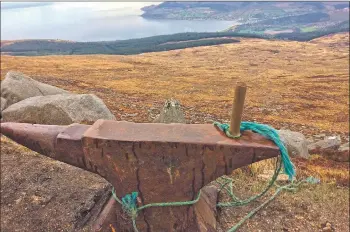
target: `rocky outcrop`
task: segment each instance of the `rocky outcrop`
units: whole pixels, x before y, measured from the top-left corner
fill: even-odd
[[[320,140],[314,143],[309,144],[308,147],[309,151],[312,153],[316,153],[320,151],[320,150],[329,149],[338,149],[341,144],[341,140],[340,136],[328,136],[330,137],[326,137],[322,140]]]
[[[1,83],[1,97],[7,100],[7,107],[13,104],[28,98],[38,96],[44,96],[60,94],[68,94],[69,92],[65,90],[46,84],[37,81],[33,79],[26,75],[19,72],[10,71],[6,74],[5,79]]]
[[[160,113],[160,115],[153,121],[156,123],[186,123],[183,112],[180,105],[179,101],[178,101],[175,99],[168,99],[170,100],[166,100],[166,101],[163,108]]]
[[[104,119],[115,120],[115,116],[111,113],[102,100],[93,94],[59,94],[61,95],[56,95],[32,97],[11,105],[2,112],[3,121],[20,122],[39,124],[66,125],[76,122],[77,123],[92,123],[99,119]]]
[[[315,142],[308,145],[308,149],[311,155],[312,154],[316,154],[321,155],[328,159],[340,162],[349,162],[349,143],[348,143],[341,145],[341,139],[339,135],[334,135],[336,136],[330,136],[326,137],[326,135],[323,140],[319,140]],[[320,138],[322,137],[316,137],[316,139]]]
[[[307,146],[308,142],[305,136],[301,133],[288,130],[279,130],[278,132],[282,141],[286,147],[290,156],[297,156],[305,158],[309,158],[309,154]]]

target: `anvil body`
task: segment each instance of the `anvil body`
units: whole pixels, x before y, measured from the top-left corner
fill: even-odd
[[[1,123],[1,133],[15,141],[37,152],[55,159],[98,174],[111,183],[114,187],[119,198],[131,192],[139,191],[139,205],[161,202],[187,201],[195,199],[200,189],[210,182],[225,174],[229,174],[235,169],[261,160],[278,156],[280,151],[272,142],[259,135],[246,130],[239,139],[230,139],[211,124],[179,124],[135,123],[120,121],[97,120],[92,126],[77,124],[67,126],[37,125],[21,123]],[[194,215],[193,206],[178,206],[176,207],[166,207],[148,208],[136,218],[139,231],[199,231]],[[118,231],[131,231],[130,223],[119,207],[115,217],[102,216],[111,220],[116,220],[113,223]],[[106,206],[111,207],[112,201]]]

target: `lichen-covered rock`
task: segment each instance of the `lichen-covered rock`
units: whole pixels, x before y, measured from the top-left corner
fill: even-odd
[[[328,159],[340,162],[349,162],[349,143],[341,145],[341,138],[338,134],[337,136],[333,136],[325,137],[324,139],[308,145],[308,149],[311,154],[316,154],[321,155]]]
[[[166,101],[163,108],[160,113],[160,115],[152,122],[157,123],[186,123],[183,112],[180,105],[179,101],[178,101],[175,99],[168,99],[170,100],[166,100]]]
[[[39,124],[58,125],[68,125],[74,123],[92,123],[99,119],[115,120],[115,116],[111,113],[102,100],[93,94],[59,94],[61,95],[56,95],[32,97],[11,105],[2,112],[2,116],[4,121],[18,122]]]
[[[309,154],[307,144],[308,146],[308,143],[306,137],[301,133],[288,130],[279,130],[278,132],[282,141],[286,147],[290,156],[297,156],[305,158],[309,158]]]
[[[341,144],[341,139],[339,135],[337,136],[332,136],[326,137],[322,140],[319,141],[315,143],[309,144],[308,147],[310,153],[317,153],[321,150],[326,149],[338,149]]]
[[[1,83],[1,97],[7,100],[7,107],[13,104],[28,98],[38,96],[45,96],[59,94],[68,94],[69,92],[65,90],[46,84],[37,81],[22,73],[18,72],[11,71],[6,74],[5,79]]]

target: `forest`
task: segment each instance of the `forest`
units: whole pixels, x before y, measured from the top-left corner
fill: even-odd
[[[57,40],[31,40],[13,41],[9,43],[4,43],[1,47],[1,52],[11,55],[29,56],[52,55],[72,55],[95,54],[125,55],[138,54],[142,53],[164,51],[194,47],[215,45],[231,43],[238,43],[240,38],[284,39],[282,40],[307,41],[319,37],[333,33],[349,31],[349,21],[345,21],[335,26],[322,28],[318,30],[307,32],[296,31],[289,33],[280,33],[275,35],[239,32],[224,32],[186,33],[180,33],[168,35],[162,35],[136,39],[113,41],[85,42],[77,42]]]

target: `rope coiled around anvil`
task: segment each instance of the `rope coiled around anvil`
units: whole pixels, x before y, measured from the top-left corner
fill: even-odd
[[[291,181],[294,176],[295,176],[295,168],[289,157],[288,152],[286,148],[281,140],[279,135],[277,131],[273,128],[269,126],[264,124],[260,124],[252,122],[242,122],[240,126],[240,130],[243,131],[250,130],[263,136],[270,140],[272,140],[278,147],[280,151],[281,155],[285,173],[286,173]],[[218,122],[214,122],[214,125],[224,132],[225,133],[227,137],[234,138],[238,138],[232,136],[229,130],[229,125],[227,124],[222,124]]]

